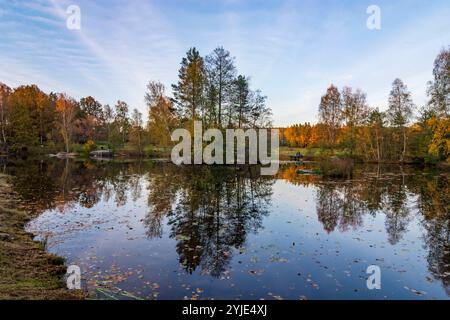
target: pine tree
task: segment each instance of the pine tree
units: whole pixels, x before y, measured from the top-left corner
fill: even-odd
[[[204,107],[205,75],[204,63],[203,59],[196,48],[191,48],[182,60],[180,69],[179,70],[179,80],[176,85],[172,85],[174,98],[173,100],[178,107],[182,115],[187,118],[192,120],[198,118],[199,112],[203,112]]]
[[[217,109],[217,121],[215,125],[222,126],[223,116],[225,107],[227,107],[228,124],[230,124],[233,109],[231,104],[234,82],[235,80],[236,70],[233,57],[231,57],[230,52],[221,47],[217,47],[210,55],[206,57],[206,61],[209,84],[212,90],[216,95]]]
[[[245,76],[239,75],[234,82],[234,87],[232,101],[234,112],[237,116],[238,127],[240,128],[244,126],[248,122],[248,118],[251,111],[250,96],[249,81]]]

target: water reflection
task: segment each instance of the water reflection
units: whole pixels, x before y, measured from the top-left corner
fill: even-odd
[[[196,167],[177,167],[167,163],[144,161],[123,162],[57,161],[10,161],[3,166],[3,171],[13,176],[13,187],[22,200],[22,206],[38,215],[49,210],[69,211],[76,205],[89,209],[103,202],[113,201],[118,208],[146,197],[147,209],[142,221],[147,239],[159,239],[165,235],[175,240],[178,261],[188,275],[197,272],[217,279],[230,268],[230,264],[239,250],[244,247],[250,234],[256,235],[264,229],[264,219],[275,212],[272,206],[276,181],[285,181],[294,186],[314,189],[316,218],[327,234],[355,232],[363,229],[366,218],[384,214],[384,229],[390,246],[398,245],[410,229],[420,227],[422,233],[420,241],[427,251],[427,267],[432,276],[441,283],[446,293],[450,296],[450,248],[449,183],[448,174],[436,172],[425,172],[416,168],[407,168],[370,166],[358,167],[353,180],[326,180],[314,175],[301,175],[297,173],[299,167],[291,165],[282,167],[277,177],[260,177],[256,168]],[[420,220],[420,226],[415,225],[414,219]]]
[[[229,168],[193,167],[178,168],[173,166],[162,166],[161,172],[155,173],[150,170],[149,181],[149,212],[144,221],[148,237],[162,237],[162,219],[167,215],[171,231],[170,236],[178,240],[176,249],[181,263],[190,274],[200,265],[203,273],[218,277],[226,268],[227,263],[232,257],[231,248],[239,248],[245,241],[247,233],[252,232],[256,233],[261,226],[263,217],[268,214],[268,205],[271,198],[273,180],[257,176],[255,168],[248,168],[237,171]]]

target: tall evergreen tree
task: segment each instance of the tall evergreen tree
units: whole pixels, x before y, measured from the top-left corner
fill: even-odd
[[[224,109],[227,108],[228,123],[230,123],[232,110],[231,105],[231,100],[236,73],[236,69],[234,63],[234,58],[230,56],[230,52],[221,47],[217,47],[206,59],[209,84],[216,95],[217,109],[217,120],[216,125],[221,126],[223,125],[223,121]]]
[[[178,107],[183,116],[189,119],[194,119],[199,116],[199,112],[203,113],[204,109],[204,96],[205,80],[206,82],[204,63],[203,59],[196,48],[192,48],[187,51],[186,56],[182,59],[181,66],[179,70],[179,80],[177,84],[172,85],[174,98],[174,102]]]
[[[233,108],[237,117],[238,127],[240,128],[244,126],[248,121],[249,114],[251,110],[250,97],[249,81],[245,76],[239,75],[234,82],[234,87],[232,100]]]

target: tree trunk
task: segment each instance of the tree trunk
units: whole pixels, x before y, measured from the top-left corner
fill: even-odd
[[[377,152],[377,159],[378,163],[380,162],[381,158],[380,152],[380,148],[379,133],[377,128],[376,131],[376,136]]]
[[[406,143],[407,139],[406,132],[406,128],[404,128],[403,131],[403,147],[401,159],[401,162],[404,162],[406,151]]]

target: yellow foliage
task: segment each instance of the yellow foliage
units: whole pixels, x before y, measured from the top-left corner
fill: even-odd
[[[429,146],[429,153],[432,155],[440,158],[449,160],[450,156],[450,118],[445,118],[441,119],[434,117],[428,120],[428,125],[432,128],[433,132],[433,137],[431,142]]]

